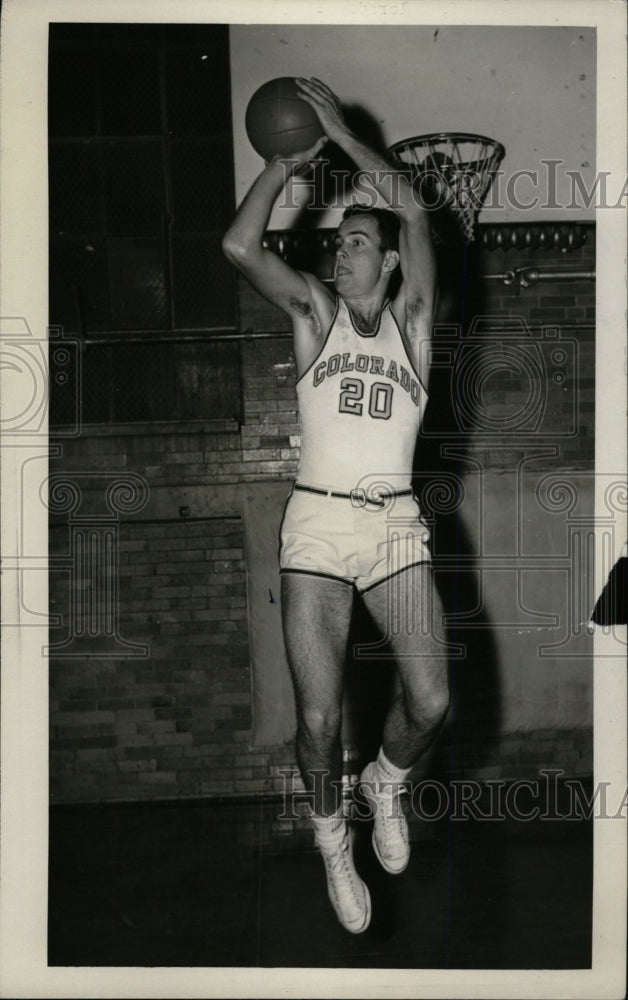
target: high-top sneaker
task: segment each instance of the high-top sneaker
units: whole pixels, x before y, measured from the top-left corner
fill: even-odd
[[[345,929],[354,934],[361,933],[368,927],[371,917],[371,902],[368,888],[357,873],[354,865],[351,839],[346,823],[342,819],[332,831],[329,822],[321,821],[315,817],[314,822],[316,843],[322,855],[325,867],[329,897],[339,920]]]
[[[372,809],[374,824],[372,839],[374,851],[382,867],[391,874],[401,873],[408,866],[410,851],[408,825],[401,803],[401,795],[407,790],[398,782],[392,781],[381,774],[377,761],[373,761],[366,766],[361,775],[360,782],[366,786],[361,789]]]

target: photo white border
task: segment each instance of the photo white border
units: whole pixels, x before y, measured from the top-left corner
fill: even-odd
[[[3,630],[0,915],[0,995],[7,997],[400,997],[523,997],[618,998],[624,996],[626,937],[626,821],[595,820],[593,969],[589,970],[447,970],[91,968],[49,968],[46,964],[48,791],[48,661],[41,655],[42,629],[31,625],[19,601],[20,567],[11,557],[20,552],[20,503],[20,468],[25,458],[47,455],[46,426],[26,438],[1,441],[2,552],[7,556],[2,591],[2,621],[23,624]],[[49,21],[280,23],[579,25],[597,27],[597,169],[625,176],[626,122],[625,4],[614,0],[457,0],[445,6],[432,0],[264,0],[55,0],[3,0],[0,39],[0,147],[1,153],[0,318],[24,316],[34,337],[41,339],[47,325],[47,54]],[[626,476],[626,210],[597,211],[596,472]],[[595,636],[594,733],[595,779],[626,789],[626,628],[621,642],[598,629]],[[47,608],[47,581],[43,556],[47,551],[47,524],[38,503],[39,520],[28,524],[30,550],[43,553],[36,595],[38,608]],[[596,588],[602,589],[601,559],[597,559]],[[626,537],[626,519],[617,524],[617,537]],[[607,513],[598,494],[595,513]],[[10,400],[2,399],[3,414],[11,413]]]

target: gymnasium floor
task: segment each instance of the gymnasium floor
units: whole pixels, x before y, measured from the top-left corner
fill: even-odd
[[[50,824],[49,966],[203,966],[554,969],[589,968],[591,953],[592,827],[588,821],[512,823],[466,821],[425,824],[414,843],[410,866],[396,878],[381,871],[372,854],[369,823],[358,825],[355,863],[371,889],[374,919],[366,934],[352,937],[339,926],[327,900],[322,863],[306,839],[287,838],[284,846],[250,847],[277,805],[197,802],[183,804],[53,807]]]

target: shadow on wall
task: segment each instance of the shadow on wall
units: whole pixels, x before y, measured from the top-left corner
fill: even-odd
[[[430,528],[435,580],[444,605],[447,641],[451,644],[450,659],[451,708],[445,724],[423,767],[445,778],[462,773],[469,774],[485,763],[500,726],[500,693],[497,653],[490,622],[482,606],[476,562],[477,554],[460,515],[461,483],[469,465],[470,434],[460,429],[455,413],[456,391],[454,367],[433,367],[429,387],[429,403],[415,455],[413,485]],[[373,759],[380,745],[384,721],[398,682],[389,659],[356,659],[351,652],[355,644],[377,643],[379,636],[366,610],[358,604],[354,613],[347,666],[345,742],[357,746],[360,759]],[[459,324],[462,331],[482,309],[481,283],[475,271],[474,255],[466,249],[440,250],[441,295],[437,323]]]
[[[448,640],[458,652],[450,660],[451,707],[447,722],[434,749],[432,769],[444,775],[471,773],[486,762],[494,739],[499,732],[501,696],[496,644],[479,589],[480,575],[477,570],[477,553],[461,516],[462,498],[459,494],[465,475],[478,466],[469,457],[473,431],[462,428],[456,412],[462,390],[458,382],[463,370],[453,365],[432,365],[428,405],[415,456],[415,473],[421,504],[432,524],[432,545],[436,577],[445,610]],[[466,247],[449,247],[438,250],[439,302],[436,324],[456,325],[461,338],[475,318],[485,312],[479,255]],[[469,418],[465,427],[473,427],[472,400],[466,390],[464,405]],[[439,562],[447,561],[448,570],[439,572]]]
[[[307,205],[302,206],[292,226],[296,231],[316,229],[321,225],[321,220],[330,206],[341,204],[346,207],[356,200],[364,201],[373,190],[366,186],[359,198],[352,180],[357,168],[354,162],[339,146],[330,141],[324,146],[320,155],[324,163],[322,169],[317,169],[309,176],[312,182],[312,192]],[[343,108],[345,119],[349,128],[370,146],[385,155],[386,147],[380,125],[367,110],[360,106],[354,105]]]

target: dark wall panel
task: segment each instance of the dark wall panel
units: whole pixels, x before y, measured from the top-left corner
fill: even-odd
[[[51,321],[88,336],[93,331],[155,328],[172,332],[178,322],[205,330],[236,326],[235,283],[222,259],[221,238],[235,210],[231,124],[228,27],[221,25],[186,26],[185,32],[168,25],[55,25],[51,27],[49,70]],[[78,295],[88,299],[83,268],[65,246],[69,234],[82,235],[86,244],[104,246],[104,254],[91,259],[92,270],[101,268],[100,283],[106,287],[111,306],[107,316],[95,319],[88,308],[83,314],[67,306]],[[121,244],[111,237],[142,238],[150,234],[160,239],[160,251],[152,250],[150,266],[146,266],[146,247],[139,242],[136,266],[129,258],[130,280],[120,280]],[[183,250],[185,233],[198,235],[201,260],[195,267]],[[189,283],[198,277],[203,287],[195,294]],[[169,280],[173,267],[178,280]],[[131,324],[128,316],[141,317]]]
[[[86,341],[82,422],[240,418],[240,371],[224,368],[198,355],[202,380],[190,370],[202,344],[175,351],[174,343],[180,331],[199,331],[199,338],[236,328],[236,276],[221,252],[222,237],[235,211],[230,94],[229,39],[226,25],[188,25],[54,24],[50,29],[49,91],[50,323]],[[95,346],[88,343],[103,335],[110,340],[149,332],[156,335],[153,345],[124,343]],[[56,404],[53,387],[51,403],[53,422],[63,422],[64,403]],[[188,386],[197,381],[203,389],[190,396]]]

